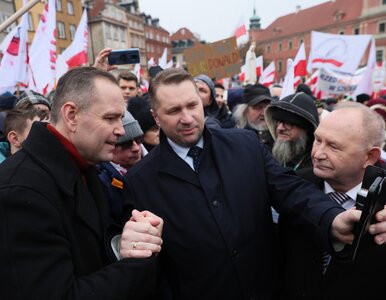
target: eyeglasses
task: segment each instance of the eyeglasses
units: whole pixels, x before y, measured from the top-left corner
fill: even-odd
[[[134,142],[138,145],[142,144],[143,140],[143,136],[139,137],[138,137],[134,139],[127,141],[119,145],[123,150],[128,149],[132,147]]]
[[[291,130],[293,128],[293,124],[290,124],[282,121],[276,120],[276,127],[281,123],[286,130]]]

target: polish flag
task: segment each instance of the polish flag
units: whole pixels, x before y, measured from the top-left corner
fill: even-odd
[[[151,57],[147,63],[148,64],[148,68],[149,68],[156,65],[154,58],[155,57]]]
[[[65,49],[61,55],[66,62],[69,67],[70,68],[87,64],[87,54],[88,32],[87,11],[88,10],[84,9],[82,16],[77,28],[73,41],[69,47]]]
[[[30,65],[29,84],[29,88],[44,95],[51,91],[53,89],[55,81],[56,55],[56,15],[55,0],[48,0],[48,3],[46,4],[33,40],[30,49]]]
[[[159,59],[158,62],[158,67],[159,65],[162,69],[166,69],[167,67],[167,48],[165,48],[162,55]]]
[[[287,96],[295,93],[294,86],[294,61],[291,60],[293,59],[288,59],[287,62],[287,71],[285,76],[284,81],[282,85],[283,86],[282,93],[280,97],[280,99],[282,99]]]
[[[239,47],[243,44],[247,43],[249,38],[248,32],[246,28],[245,22],[243,17],[242,17],[239,22],[236,28],[233,33],[233,37],[234,35],[236,38],[237,46]]]
[[[374,90],[373,83],[373,74],[377,63],[376,60],[376,52],[375,41],[372,37],[370,51],[368,57],[367,66],[362,78],[357,87],[353,93],[353,96],[357,97],[356,96],[362,93],[365,93],[371,96]]]
[[[136,65],[135,63],[134,72],[139,82],[141,82],[141,78],[143,77],[143,71],[140,64],[138,62]]]
[[[268,87],[274,83],[275,79],[276,72],[275,69],[275,63],[272,61],[263,71],[259,79],[259,83],[263,85]]]
[[[261,76],[261,75],[263,68],[263,56],[260,56],[256,58],[256,77]]]
[[[245,80],[246,69],[246,65],[244,64],[243,66],[242,64],[239,75],[239,80],[244,82]]]
[[[14,93],[19,82],[24,87],[28,85],[27,77],[28,65],[28,49],[27,44],[28,14],[24,14],[20,24],[15,27],[5,38],[5,40],[1,46],[3,49],[3,55],[0,67],[0,94],[7,92]]]
[[[309,86],[314,96],[317,96],[318,99],[321,99],[321,95],[318,91],[317,88],[318,84],[319,70],[316,70],[305,82],[306,85]]]
[[[306,64],[306,55],[304,43],[302,43],[299,48],[297,55],[296,55],[293,64],[294,62],[294,75],[297,76],[305,76],[307,75]]]

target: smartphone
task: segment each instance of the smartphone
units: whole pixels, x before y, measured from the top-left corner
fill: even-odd
[[[140,55],[139,48],[128,48],[130,49],[120,50],[113,50],[109,53],[108,58],[108,63],[111,65],[133,64],[141,63],[140,62]]]

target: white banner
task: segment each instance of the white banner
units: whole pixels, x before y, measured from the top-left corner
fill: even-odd
[[[354,75],[351,75],[330,70],[322,69],[319,70],[319,74],[317,84],[317,90],[323,92],[323,95],[333,95],[352,94],[356,89],[364,74],[365,68],[362,68],[356,71]]]
[[[371,39],[371,35],[341,35],[324,33],[312,31],[311,36],[311,49],[307,67],[307,71],[311,73],[313,69],[317,69],[321,68],[325,69],[336,70],[353,74],[356,70],[360,62]]]

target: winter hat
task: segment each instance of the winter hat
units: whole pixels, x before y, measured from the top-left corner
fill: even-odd
[[[386,99],[380,98],[375,98],[377,99],[373,99],[368,102],[367,101],[367,106],[371,108],[370,109],[374,110],[380,115],[381,115],[384,120],[386,120]]]
[[[361,93],[363,94],[359,94],[356,96],[356,100],[358,103],[362,103],[362,104],[366,101],[370,100],[371,98],[371,96],[365,93]]]
[[[40,94],[31,90],[25,90],[21,96],[19,101],[16,103],[16,107],[18,107],[27,101],[30,101],[33,105],[37,104],[41,104],[46,105],[51,111],[51,104],[48,100],[47,98]]]
[[[211,96],[211,103],[216,102],[215,99],[216,95],[215,86],[213,82],[208,76],[204,74],[200,74],[193,79],[196,81],[200,81],[205,83],[210,89],[211,93],[210,98]]]
[[[14,108],[14,104],[16,103],[17,99],[17,97],[13,95],[12,94],[7,92],[7,93],[0,95],[0,110],[8,110]]]
[[[122,120],[123,125],[125,132],[125,134],[119,138],[117,145],[123,144],[127,142],[143,135],[143,133],[140,126],[139,127],[138,121],[134,119],[130,112],[126,111],[123,119]]]
[[[246,87],[245,86],[243,97],[243,103],[248,104],[249,106],[253,106],[263,101],[267,101],[271,102],[273,100],[270,95],[270,90],[266,87],[264,85],[258,84],[253,84],[255,85],[250,85]]]
[[[153,78],[160,72],[164,70],[159,66],[157,65],[158,66],[154,66],[150,67],[148,71],[150,78]]]
[[[312,97],[313,97],[313,94],[309,86],[303,83],[301,83],[297,86],[296,91],[296,93],[304,92],[306,94]]]
[[[319,118],[317,109],[314,100],[308,95],[302,92],[284,97],[282,100],[278,101],[271,102],[267,107],[265,114],[267,124],[269,129],[271,133],[275,138],[276,134],[275,126],[275,120],[284,122],[290,124],[295,125],[306,130],[311,133],[314,132],[319,123]]]
[[[141,128],[144,133],[146,132],[152,127],[156,124],[155,120],[151,113],[150,108],[149,102],[145,99],[142,97],[132,97],[128,103],[127,109],[138,122]]]

